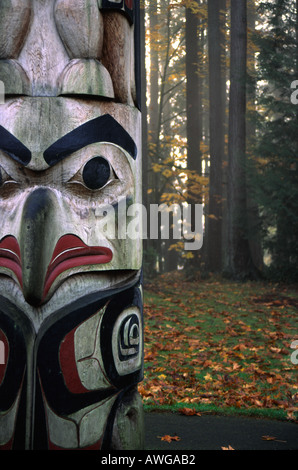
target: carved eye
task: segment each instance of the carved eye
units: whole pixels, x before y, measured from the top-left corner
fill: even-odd
[[[104,157],[100,156],[94,157],[86,163],[83,169],[82,176],[85,185],[90,189],[94,190],[99,189],[105,186],[110,179],[112,171],[109,163]]]
[[[12,179],[4,169],[0,166],[0,188],[2,188],[5,184],[6,183],[17,183],[16,181]]]
[[[88,190],[98,190],[104,188],[108,183],[118,179],[108,160],[102,156],[95,156],[87,161],[83,167],[69,180],[69,183],[73,183],[78,184],[85,186]]]

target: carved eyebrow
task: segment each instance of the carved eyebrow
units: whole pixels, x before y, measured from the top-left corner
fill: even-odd
[[[0,149],[6,152],[11,158],[24,165],[24,166],[28,165],[31,159],[31,151],[21,142],[12,134],[8,131],[2,126],[0,126]]]
[[[110,142],[120,146],[130,154],[133,159],[136,159],[137,153],[136,145],[133,139],[121,125],[110,115],[106,114],[85,123],[67,134],[50,146],[44,153],[44,159],[49,166],[53,166],[58,162],[73,153],[83,148],[88,145],[99,142]]]

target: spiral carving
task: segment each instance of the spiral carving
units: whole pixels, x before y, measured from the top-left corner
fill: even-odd
[[[141,314],[139,310],[135,305],[124,310],[116,321],[113,331],[112,340],[112,347],[115,366],[117,371],[120,376],[132,373],[141,368],[142,348],[143,341],[142,334]]]

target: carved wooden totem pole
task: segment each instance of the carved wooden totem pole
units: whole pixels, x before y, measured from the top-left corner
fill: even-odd
[[[0,449],[95,449],[103,450],[140,449],[143,445],[143,424],[142,403],[136,386],[143,379],[143,330],[141,276],[142,252],[141,240],[125,236],[130,217],[122,217],[133,203],[141,203],[141,161],[138,62],[138,0],[0,0],[0,80],[5,84],[5,103],[0,106],[0,338],[5,360],[0,362]]]

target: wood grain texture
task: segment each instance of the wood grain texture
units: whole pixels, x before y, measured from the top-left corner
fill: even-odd
[[[114,92],[112,80],[106,68],[96,59],[73,59],[66,67],[59,78],[58,85],[58,95],[73,95],[77,94],[82,95],[90,95],[108,98],[114,98]]]
[[[113,82],[115,95],[115,99],[120,102],[123,103],[133,104],[131,89],[132,89],[132,76],[134,47],[133,42],[133,30],[125,16],[120,13],[113,11],[107,11],[103,13],[104,23],[104,37],[102,62],[109,72]]]
[[[135,101],[134,46],[134,27],[123,14],[115,10],[100,10],[101,3],[96,0],[9,0],[3,0],[0,5],[0,59],[17,58],[18,62],[4,63],[0,60],[0,79],[5,83],[8,94],[38,96],[89,95],[113,99],[118,102],[134,105]]]
[[[26,38],[30,26],[32,10],[32,2],[29,0],[1,0],[0,5],[0,59],[13,59],[17,58]]]
[[[97,0],[57,0],[55,6],[55,19],[58,31],[70,58],[87,58],[100,59],[101,55],[103,40],[103,19],[98,7]]]
[[[141,153],[134,159],[119,145],[100,140],[74,152],[50,168],[43,157],[46,149],[73,130],[93,119],[108,114],[121,125],[134,140],[140,150],[140,113],[137,109],[127,105],[91,100],[64,98],[31,98],[9,99],[2,108],[3,112],[0,116],[0,124],[26,146],[31,152],[30,162],[24,167],[3,151],[0,154],[1,173],[3,185],[0,189],[0,211],[2,215],[2,224],[0,230],[0,240],[9,235],[15,237],[19,242],[22,253],[29,253],[29,258],[23,260],[23,266],[29,266],[33,258],[31,253],[40,252],[35,257],[36,261],[42,259],[41,279],[45,278],[46,270],[57,242],[66,233],[76,234],[87,246],[104,246],[112,250],[113,258],[107,265],[101,264],[91,267],[94,272],[109,271],[140,270],[142,261],[142,242],[140,238],[136,239],[131,238],[126,234],[123,239],[117,235],[118,226],[115,222],[113,210],[106,218],[104,212],[120,201],[125,203],[124,211],[128,210],[127,201],[131,204],[141,202]],[[97,190],[93,191],[83,186],[82,175],[85,164],[98,155],[104,157],[109,163],[113,173],[108,184]],[[42,228],[29,230],[26,217],[26,202],[36,196],[39,187],[46,196],[48,203]],[[47,301],[59,286],[73,274],[88,273],[91,266],[74,267],[59,274],[49,290]],[[131,214],[131,218],[122,219],[126,233],[129,222],[135,218],[135,214]],[[23,273],[23,282],[31,285],[27,279]],[[38,292],[40,298],[42,283]],[[28,232],[28,236],[23,235]]]
[[[102,4],[101,0],[0,0],[0,79],[5,83],[6,95],[0,114],[0,337],[7,336],[8,371],[18,371],[18,375],[7,373],[0,375],[0,449],[138,449],[143,447],[142,402],[135,385],[143,379],[143,321],[141,283],[142,254],[141,165],[141,113],[132,100],[133,78],[133,34],[131,2],[125,2],[129,15],[124,12],[124,3],[117,0]],[[106,38],[102,10],[109,7]],[[102,62],[104,40],[106,61],[109,65],[110,72]]]
[[[29,33],[27,37],[18,59],[20,64],[26,72],[31,83],[33,96],[57,96],[57,82],[58,78],[69,61],[69,57],[57,31],[54,16],[53,1],[45,0],[32,0],[33,10],[32,20]]]
[[[5,60],[0,60],[0,79],[4,85],[4,90],[6,95],[31,95],[31,85],[27,75],[24,70],[21,66],[16,60],[12,59]]]

